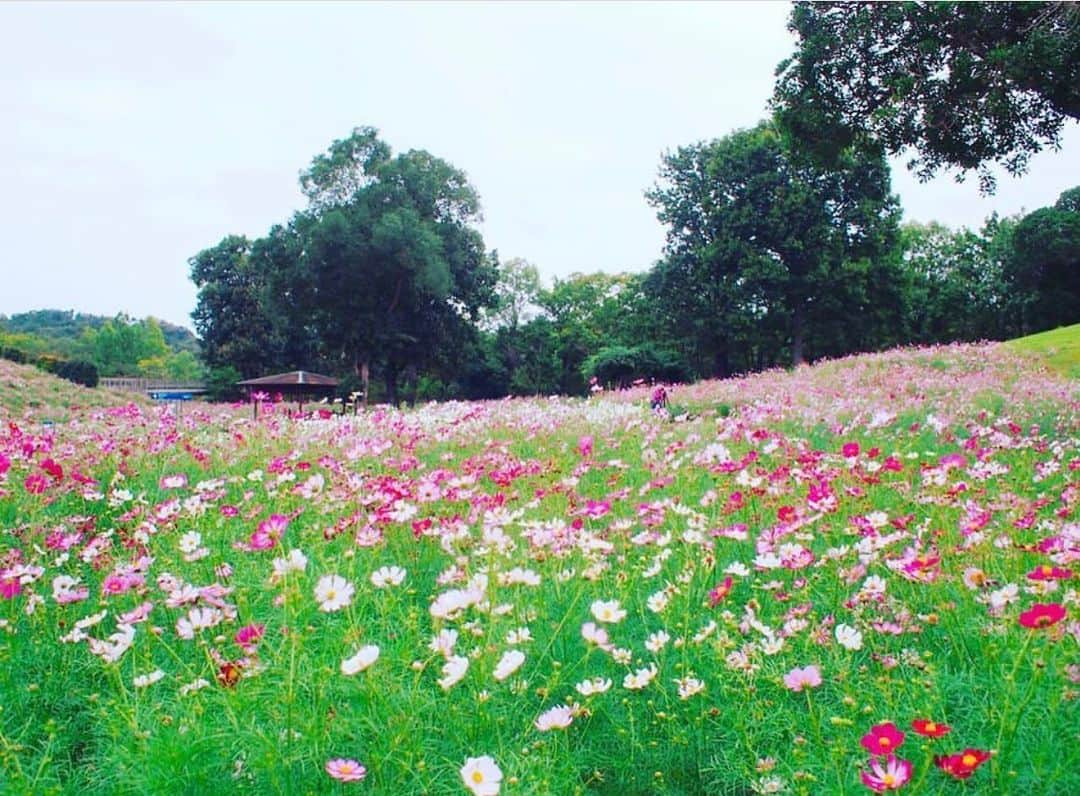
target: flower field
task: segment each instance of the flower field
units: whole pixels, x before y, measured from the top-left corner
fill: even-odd
[[[671,390],[669,412],[650,412],[648,388],[590,398],[433,404],[405,412],[378,407],[358,416],[290,418],[280,404],[253,418],[250,408],[193,405],[178,418],[167,408],[130,405],[47,409],[0,401],[0,632],[0,778],[6,792],[56,793],[717,794],[782,793],[1080,793],[1080,634],[1075,573],[1080,554],[1080,387],[1000,345],[896,351]]]

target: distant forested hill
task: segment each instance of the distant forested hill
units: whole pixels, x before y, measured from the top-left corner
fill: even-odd
[[[29,362],[44,356],[93,362],[103,376],[120,375],[171,376],[179,378],[198,378],[201,374],[201,365],[198,360],[200,348],[196,336],[186,328],[150,317],[141,320],[122,314],[112,318],[67,310],[45,309],[4,316],[0,314],[0,347],[21,352]]]
[[[65,345],[79,340],[87,329],[97,331],[108,321],[116,320],[109,317],[77,312],[70,310],[44,309],[15,314],[8,316],[0,314],[0,331],[12,334],[29,334]],[[198,340],[190,329],[157,319],[166,343],[175,352],[188,351],[198,354],[199,348]]]

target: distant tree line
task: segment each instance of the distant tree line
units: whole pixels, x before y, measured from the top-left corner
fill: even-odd
[[[951,230],[939,224],[902,224],[884,156],[851,147],[839,164],[825,166],[799,149],[771,122],[717,140],[684,146],[663,157],[657,184],[646,194],[668,231],[665,255],[644,274],[578,273],[543,286],[535,264],[486,251],[474,225],[480,216],[476,193],[460,171],[426,152],[393,153],[371,128],[361,128],[316,158],[301,178],[310,206],[257,240],[232,235],[191,258],[192,277],[200,291],[194,318],[212,380],[223,395],[240,378],[297,368],[320,369],[343,378],[342,392],[366,389],[373,401],[587,392],[591,383],[617,387],[642,379],[678,381],[744,372],[899,344],[1006,338],[1080,320],[1078,188],[1065,193],[1055,205],[1018,218],[990,218],[980,231]]]
[[[385,400],[586,392],[594,384],[617,386],[643,379],[676,380],[727,375],[900,344],[1006,338],[1080,321],[1080,188],[1068,191],[1053,205],[1016,218],[990,217],[979,231],[949,229],[939,224],[903,224],[885,156],[913,152],[909,166],[924,180],[943,170],[977,174],[982,191],[994,191],[992,163],[1022,175],[1033,153],[1058,146],[1064,123],[1080,118],[1080,13],[1074,3],[796,3],[789,21],[797,50],[779,66],[770,119],[715,140],[688,144],[663,155],[657,182],[645,195],[668,230],[663,257],[644,274],[575,274],[545,287],[534,264],[488,252],[475,225],[480,219],[479,198],[462,171],[423,150],[395,155],[373,128],[359,128],[315,158],[300,179],[308,206],[258,240],[230,236],[189,261],[200,298],[193,316],[211,378],[223,395],[237,379],[302,366],[345,376],[342,389]]]
[[[123,314],[111,318],[68,311],[47,309],[0,317],[0,355],[7,359],[38,364],[50,371],[82,383],[97,382],[97,376],[139,376],[185,380],[200,380],[205,374],[199,355],[199,342],[189,329],[152,318],[137,320]]]

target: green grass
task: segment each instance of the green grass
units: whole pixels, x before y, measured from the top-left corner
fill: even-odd
[[[1014,351],[1034,354],[1043,364],[1056,371],[1071,378],[1080,378],[1080,323],[1008,341],[1005,346]]]

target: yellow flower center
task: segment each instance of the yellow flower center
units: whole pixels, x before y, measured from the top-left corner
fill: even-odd
[[[929,721],[925,724],[924,728],[926,732],[932,733],[936,731],[937,727],[936,723],[932,721]]]
[[[1047,576],[1052,575],[1053,571],[1052,567],[1046,565],[1041,566],[1042,574]]]
[[[883,784],[887,787],[893,787],[896,783],[896,779],[894,775],[890,773],[886,773],[882,779]]]
[[[336,599],[336,591],[331,589],[326,593],[326,597],[325,602],[329,602]]]
[[[484,776],[481,770],[474,770],[471,776],[472,782],[479,784],[484,781]]]
[[[878,741],[879,745],[883,747],[887,747],[891,745],[891,740],[887,737],[881,737]]]
[[[967,767],[971,767],[977,764],[978,759],[974,754],[964,754],[960,761]]]

